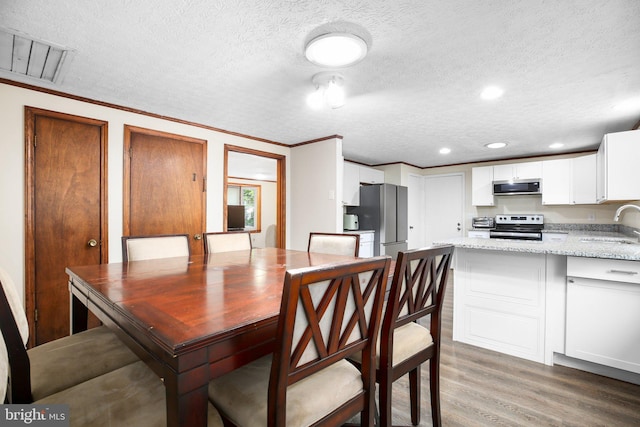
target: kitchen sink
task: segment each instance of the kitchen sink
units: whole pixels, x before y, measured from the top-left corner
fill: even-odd
[[[613,238],[591,237],[585,237],[580,239],[580,242],[586,243],[597,244],[635,244],[639,242],[633,240],[622,238]]]

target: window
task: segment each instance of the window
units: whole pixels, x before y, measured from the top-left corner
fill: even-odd
[[[227,205],[241,205],[245,206],[245,220],[244,229],[250,231],[255,231],[260,232],[261,224],[260,210],[261,200],[261,188],[259,185],[239,184],[229,184],[227,191]]]

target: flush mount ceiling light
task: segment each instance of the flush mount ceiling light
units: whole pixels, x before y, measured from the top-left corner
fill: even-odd
[[[504,92],[505,91],[501,88],[496,86],[489,86],[485,88],[484,88],[480,95],[482,99],[489,100],[493,100],[498,98],[502,96]]]
[[[316,37],[307,43],[305,50],[305,55],[308,60],[314,64],[319,66],[336,68],[350,66],[360,61],[366,56],[368,48],[366,42],[361,38],[353,34],[347,33],[328,33]]]
[[[507,146],[507,143],[503,142],[496,142],[492,143],[489,143],[484,146],[491,149],[498,149],[503,148]]]
[[[445,155],[450,153],[452,149],[444,147],[439,150],[439,153]]]
[[[549,145],[549,148],[554,149],[558,149],[563,147],[564,145],[563,143],[557,142]]]
[[[344,81],[343,77],[341,75],[331,72],[322,72],[313,76],[312,81],[315,87],[315,91],[310,94],[307,98],[307,104],[314,109],[319,109],[326,105],[327,106],[333,109],[340,108],[345,104]]]

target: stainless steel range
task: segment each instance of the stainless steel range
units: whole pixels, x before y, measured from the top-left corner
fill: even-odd
[[[495,225],[495,229],[490,231],[490,238],[525,240],[542,240],[542,231],[544,227],[544,215],[538,214],[501,214],[496,216]]]

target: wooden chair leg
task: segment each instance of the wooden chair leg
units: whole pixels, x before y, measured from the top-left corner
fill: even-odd
[[[409,372],[410,398],[411,406],[411,419],[414,426],[420,424],[420,364],[414,369]]]
[[[439,352],[437,352],[431,359],[429,363],[430,367],[430,389],[431,401],[432,423],[434,427],[438,427],[442,426],[440,401],[439,378],[439,361],[440,357]]]
[[[379,426],[384,427],[392,427],[392,388],[393,382],[386,378],[382,378],[379,384],[379,399],[380,417],[380,421]]]

